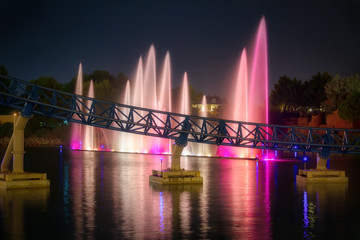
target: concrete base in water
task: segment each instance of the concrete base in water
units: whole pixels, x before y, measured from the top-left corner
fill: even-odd
[[[149,176],[149,181],[153,183],[164,184],[192,184],[197,183],[201,184],[203,183],[203,179],[200,175],[200,171],[182,170],[152,170],[152,175]]]
[[[348,182],[348,177],[345,176],[345,171],[337,170],[328,170],[330,169],[325,170],[307,169],[309,170],[299,169],[299,173],[296,177],[297,182],[298,181],[307,182],[317,183],[336,182],[340,183],[343,182]]]
[[[47,174],[45,173],[35,173],[25,172],[23,173],[0,173],[0,188],[5,189],[19,189],[30,188],[49,187],[50,185],[50,180],[47,179]]]

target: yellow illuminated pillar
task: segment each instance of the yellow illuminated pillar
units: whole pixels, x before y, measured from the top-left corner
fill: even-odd
[[[182,152],[184,148],[184,146],[182,146],[175,144],[175,145],[172,152],[171,165],[171,170],[181,170],[180,163],[180,157]]]
[[[13,133],[6,151],[1,165],[1,172],[8,172],[9,170],[11,159],[11,152],[13,155],[13,173],[22,173],[24,172],[23,168],[24,150],[24,129],[27,123],[30,118],[27,118],[20,115],[19,117],[14,116],[14,129]]]
[[[321,157],[318,153],[317,155],[317,165],[316,170],[327,170],[327,164],[328,158]]]

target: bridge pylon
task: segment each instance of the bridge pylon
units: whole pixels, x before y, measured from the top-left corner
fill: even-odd
[[[187,117],[183,122],[182,130],[186,131],[188,132],[182,132],[179,137],[175,140],[175,144],[172,150],[171,164],[171,168],[163,170],[152,170],[152,175],[149,176],[149,181],[154,183],[165,184],[195,184],[193,183],[199,184],[203,184],[203,179],[200,175],[200,171],[196,170],[186,170],[181,168],[180,160],[183,149],[187,146],[187,139],[191,126]]]
[[[7,122],[13,122],[13,133],[3,159],[1,163],[0,180],[0,188],[5,189],[18,189],[40,187],[50,187],[50,182],[47,178],[46,173],[42,173],[24,172],[23,166],[25,150],[24,152],[24,130],[27,123],[32,116],[32,112],[34,105],[30,103],[27,103],[23,111],[18,116],[17,114],[11,115],[0,116],[0,123]],[[12,170],[10,168],[12,155],[13,155]]]

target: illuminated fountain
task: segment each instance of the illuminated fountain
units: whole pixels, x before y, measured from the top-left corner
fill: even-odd
[[[228,107],[225,118],[237,121],[264,123],[268,123],[268,78],[267,39],[265,18],[263,17],[260,22],[256,37],[253,51],[251,61],[248,60],[247,52],[245,48],[243,50],[240,59],[235,86],[236,86],[231,94],[231,108]],[[254,157],[262,153],[254,149],[226,147],[220,146],[217,155],[231,157]],[[237,130],[234,123],[234,130]],[[248,61],[252,64],[249,66]],[[250,127],[249,131],[253,130]],[[245,135],[249,133],[242,133]]]
[[[94,127],[89,125],[85,125],[84,128],[84,134],[83,145],[85,150],[94,150],[94,145],[95,147],[94,140],[94,136],[95,138],[94,131]],[[90,83],[88,93],[88,97],[93,98],[94,98],[94,91],[93,80],[91,80]],[[91,107],[91,101],[88,101],[87,104],[87,108],[90,109]]]
[[[122,152],[133,152],[135,148],[134,138],[139,136],[132,134],[124,132],[118,132],[112,131],[111,133],[113,140],[113,144],[111,147],[112,150],[114,150]],[[126,84],[125,92],[124,94],[124,98],[118,102],[120,102],[129,105],[131,104],[130,83],[129,79]],[[121,115],[118,111],[117,113],[121,120],[126,120],[125,116]],[[122,109],[122,110],[125,114],[129,114],[129,109],[127,108]]]
[[[249,58],[246,48],[242,51],[236,77],[229,92],[230,103],[228,108],[223,116],[218,116],[219,118],[230,119],[237,121],[244,121],[262,123],[268,123],[268,76],[266,26],[264,17],[260,22],[251,55]],[[171,100],[171,71],[170,54],[167,52],[165,56],[160,78],[157,77],[155,47],[151,45],[144,65],[142,56],[140,56],[135,76],[130,87],[130,82],[127,83],[125,93],[114,101],[130,105],[170,112],[174,110]],[[162,154],[171,154],[171,140],[164,139],[132,134],[93,128],[88,127],[92,131],[83,130],[80,125],[74,124],[72,131],[71,145],[73,149],[93,149],[103,150],[107,149],[115,151]],[[234,148],[221,146],[219,147],[196,143],[189,143],[184,150],[184,155],[240,157],[253,157],[259,153],[245,148]],[[185,114],[191,114],[190,106],[189,87],[187,72],[184,73],[182,88],[180,95],[178,112]],[[75,94],[82,95],[83,88],[82,75],[82,67],[80,63],[76,86]],[[206,117],[206,96],[203,97],[201,116]],[[104,135],[104,131],[106,131],[107,139],[99,140]],[[109,139],[113,140],[109,146],[105,141]],[[138,121],[139,116],[134,116],[134,121]],[[83,144],[90,141],[90,145],[87,143]]]
[[[81,138],[82,140],[81,130],[82,126],[79,124],[73,124],[71,130],[71,148],[74,149],[82,149],[82,145]],[[83,93],[83,84],[82,69],[82,65],[80,62],[77,77],[75,90],[75,94],[80,95],[84,94]],[[82,111],[81,103],[80,105],[79,103],[80,109],[78,109],[78,111]],[[75,119],[79,119],[79,118],[76,114],[74,117]]]

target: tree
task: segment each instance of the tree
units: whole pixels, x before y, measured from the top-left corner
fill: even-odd
[[[38,79],[30,81],[30,83],[31,83],[48,88],[54,89],[57,90],[61,90],[63,89],[63,85],[56,80],[55,78],[48,76],[44,77],[39,77]]]
[[[282,107],[283,107],[284,111],[288,111],[289,107],[294,107],[301,106],[303,102],[303,86],[301,81],[296,79],[297,78],[291,79],[285,75],[281,76],[277,83],[274,85],[274,89],[272,91],[270,95],[270,101],[273,106],[278,109]]]
[[[100,100],[111,101],[115,101],[118,99],[113,99],[113,94],[111,94],[114,90],[108,79],[104,79],[100,81],[94,81],[94,88],[95,98]],[[84,92],[83,92],[85,96],[88,96],[90,81],[86,81],[83,86],[84,88]]]
[[[334,77],[331,81],[326,84],[325,89],[326,94],[327,98],[326,103],[326,111],[330,113],[337,109],[344,100],[351,94],[355,92],[360,92],[360,81],[358,73],[357,75],[350,76],[345,78],[341,78],[338,75]]]
[[[358,120],[360,119],[360,92],[354,92],[348,96],[347,97],[340,105],[339,108],[338,113],[341,118],[349,121]]]
[[[95,82],[99,82],[105,80],[110,80],[108,81],[113,82],[115,81],[115,77],[107,71],[105,70],[95,70],[90,74],[88,75],[84,74],[84,82],[86,82],[92,80]]]
[[[329,73],[325,72],[323,74],[319,73],[317,75],[313,75],[312,78],[304,83],[304,90],[303,94],[304,96],[304,100],[303,104],[309,107],[313,107],[317,108],[320,107],[327,98],[326,91],[325,93],[325,88],[326,84],[332,80],[332,76]]]

